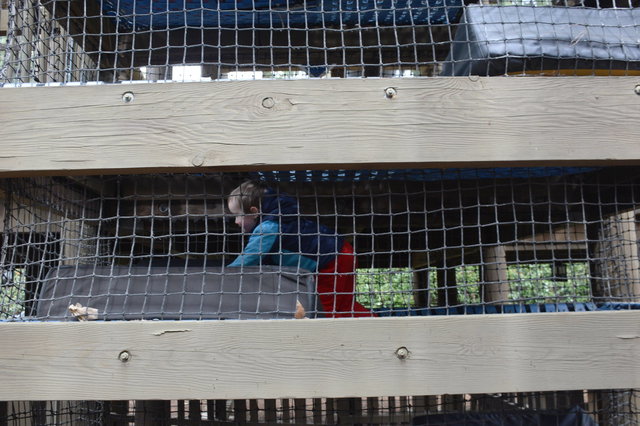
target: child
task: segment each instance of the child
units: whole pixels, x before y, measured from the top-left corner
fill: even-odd
[[[280,194],[253,181],[246,181],[231,192],[228,199],[228,207],[231,213],[236,216],[235,222],[245,233],[252,233],[243,251],[229,266],[235,267],[265,264],[288,266],[304,269],[318,273],[317,290],[326,317],[371,317],[375,315],[356,301],[354,296],[355,278],[354,270],[356,262],[352,246],[332,230],[316,222],[300,217],[296,200],[284,194]]]

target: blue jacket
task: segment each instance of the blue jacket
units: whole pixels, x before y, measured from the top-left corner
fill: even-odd
[[[297,201],[293,198],[284,194],[278,194],[271,189],[267,189],[262,199],[260,221],[251,234],[249,241],[243,250],[243,254],[237,257],[229,266],[234,267],[267,264],[289,266],[314,271],[320,270],[333,261],[343,245],[343,239],[333,230],[312,220],[300,217]]]

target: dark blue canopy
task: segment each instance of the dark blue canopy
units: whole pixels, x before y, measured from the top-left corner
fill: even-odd
[[[535,178],[570,175],[591,172],[598,168],[580,167],[505,167],[503,168],[478,168],[418,169],[362,170],[310,170],[288,171],[254,172],[252,178],[272,182],[336,182],[390,180],[426,181],[433,181],[463,179],[496,179],[519,178]]]
[[[185,27],[198,28],[312,28],[341,28],[345,26],[373,27],[384,26],[443,24],[454,20],[461,8],[462,0],[218,0],[174,0],[144,1],[122,0],[102,0],[103,12],[115,18],[117,26],[122,28],[145,29],[164,29]]]

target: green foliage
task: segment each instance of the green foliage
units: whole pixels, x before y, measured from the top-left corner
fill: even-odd
[[[24,289],[25,277],[22,269],[17,269],[13,271],[5,271],[0,284],[0,320],[7,319],[21,314],[23,310],[23,306],[22,304],[25,298],[25,291]]]
[[[566,276],[554,276],[552,265],[548,263],[507,265],[507,277],[510,287],[509,300],[527,303],[543,303],[547,302],[558,303],[587,302],[591,299],[589,269],[587,262],[560,264],[566,271]],[[359,269],[356,282],[356,299],[367,308],[407,308],[415,306],[412,282],[412,273],[409,268],[391,269]],[[456,279],[459,303],[464,304],[482,304],[481,291],[481,274],[479,265],[463,265],[456,268]],[[437,272],[433,269],[429,271],[430,295],[431,306],[437,306]]]
[[[514,300],[524,300],[530,303],[536,303],[553,302],[558,303],[585,302],[589,301],[591,296],[588,264],[586,262],[562,264],[566,269],[566,277],[560,277],[554,276],[551,264],[529,264],[511,265],[507,271],[507,277],[510,283],[510,298]]]
[[[395,269],[386,269],[371,268],[367,269],[359,269],[356,282],[356,299],[364,306],[368,308],[395,307],[401,307],[406,308],[414,305],[412,287],[412,274],[411,270],[407,268]]]
[[[458,299],[461,304],[476,304],[481,303],[480,288],[480,268],[476,265],[464,265],[456,268],[456,282],[458,289]]]

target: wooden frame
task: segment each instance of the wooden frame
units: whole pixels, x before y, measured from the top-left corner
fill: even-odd
[[[640,387],[640,343],[640,311],[573,313],[318,320],[227,321],[43,323],[0,323],[0,342],[22,341],[20,345],[0,345],[0,358],[5,366],[0,400],[38,400],[213,399],[294,398],[481,393],[623,388]]]
[[[46,174],[56,175],[263,169],[378,167],[443,167],[540,165],[637,164],[640,160],[640,129],[634,124],[640,111],[640,97],[634,91],[640,82],[636,77],[524,78],[470,78],[269,81],[2,88],[3,135],[0,177]],[[54,323],[0,323],[0,342],[22,341],[20,346],[0,345],[0,356],[6,366],[0,400],[71,400],[295,398],[512,392],[624,388],[640,388],[640,332],[639,311],[612,312],[282,321]]]
[[[72,87],[3,88],[0,115],[4,118],[0,177],[34,174],[76,174],[156,171],[185,171],[269,169],[424,166],[435,167],[584,164],[628,164],[640,161],[640,128],[635,124],[640,110],[639,81],[637,77],[489,78],[462,77],[419,79],[346,79],[159,84],[131,84]]]

